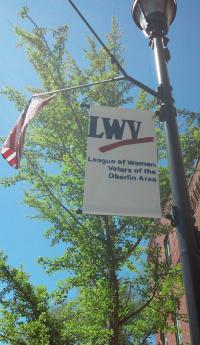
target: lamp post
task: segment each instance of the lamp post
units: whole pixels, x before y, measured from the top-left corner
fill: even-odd
[[[164,121],[168,154],[171,187],[174,206],[174,221],[176,224],[177,233],[179,245],[185,291],[189,320],[191,340],[193,345],[200,345],[200,269],[198,252],[193,215],[191,208],[184,170],[176,119],[176,111],[172,94],[172,90],[169,79],[167,65],[169,54],[167,47],[168,40],[166,36],[170,25],[176,16],[176,0],[134,0],[132,6],[132,15],[136,24],[150,40],[150,44],[154,51],[155,62],[158,82],[159,86],[158,91],[161,109],[160,114],[160,119]]]

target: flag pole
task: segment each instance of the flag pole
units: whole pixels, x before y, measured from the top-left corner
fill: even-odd
[[[68,87],[60,89],[50,91],[36,94],[32,95],[32,98],[49,95],[54,94],[61,93],[65,91],[69,91],[83,88],[88,87],[94,86],[96,85],[103,84],[111,82],[119,81],[124,80],[126,80],[127,79],[123,76],[118,76],[113,78],[112,78],[90,83],[78,85],[76,86]]]

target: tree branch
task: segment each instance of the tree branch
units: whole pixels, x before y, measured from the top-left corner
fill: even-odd
[[[17,282],[15,278],[6,266],[5,264],[4,267],[2,269],[7,277],[8,280],[14,285],[14,289],[16,289],[21,296],[28,302],[30,306],[34,316],[37,319],[39,317],[40,313],[38,309],[37,302],[37,300],[35,304],[34,302],[31,298],[31,295],[27,293],[23,290],[21,285]],[[31,286],[30,283],[29,286]]]
[[[149,306],[150,302],[151,303],[155,296],[156,290],[156,288],[154,288],[152,296],[150,297],[148,301],[136,310],[131,313],[119,321],[119,325],[123,325],[125,323],[130,319],[132,318],[139,313],[143,311],[142,310]]]
[[[127,306],[131,295],[131,286],[132,288],[131,283],[129,283],[129,289],[125,304],[124,308],[125,310]]]
[[[8,337],[10,336],[4,335],[0,333],[0,340],[2,340],[11,343],[9,344],[13,344],[14,341],[15,343],[16,345],[16,339],[12,338]],[[26,345],[28,344],[23,341],[18,340],[17,345]]]
[[[51,49],[50,48],[46,39],[36,22],[28,15],[26,16],[37,30],[40,30],[41,36],[42,39],[48,51],[53,64],[57,72],[58,76],[59,84],[57,84],[57,80],[54,78],[53,78],[55,83],[60,87],[63,87],[63,82],[62,77],[60,71],[60,69],[57,64]],[[80,122],[77,118],[76,113],[73,108],[69,95],[65,92],[63,95],[65,100],[67,101],[70,108],[74,116],[74,118],[78,128],[81,135],[82,137],[83,135],[83,130],[81,126]]]
[[[64,209],[64,211],[68,213],[73,220],[81,227],[86,230],[85,226],[81,223],[67,207],[55,196],[44,180],[37,170],[34,166],[32,162],[28,157],[29,156],[25,155],[26,158],[34,172],[38,177],[42,183],[50,197],[63,209]]]
[[[127,257],[129,257],[136,249],[142,240],[143,238],[143,236],[140,236],[133,245],[134,246],[131,246],[127,253]]]
[[[145,345],[146,344],[146,340],[148,340],[148,338],[152,333],[151,329],[144,338],[143,338],[141,343],[139,344],[141,345]]]

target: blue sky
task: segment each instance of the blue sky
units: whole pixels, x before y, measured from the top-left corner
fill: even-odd
[[[84,46],[84,38],[89,32],[71,7],[67,0],[7,0],[0,2],[0,42],[1,46],[0,61],[0,89],[5,85],[13,86],[23,91],[30,96],[25,89],[26,85],[40,86],[36,75],[27,60],[23,49],[16,47],[17,41],[11,25],[19,24],[29,29],[27,24],[19,18],[18,13],[22,6],[27,5],[30,9],[30,13],[39,25],[51,28],[67,23],[70,28],[70,36],[68,47],[81,66],[85,63],[82,50]],[[0,189],[0,217],[1,221],[0,232],[0,248],[9,256],[9,263],[17,266],[22,264],[27,272],[31,274],[31,281],[36,284],[46,284],[50,289],[54,288],[57,278],[65,276],[58,274],[47,278],[41,267],[37,265],[36,260],[37,256],[56,256],[63,253],[63,247],[59,246],[51,248],[48,241],[44,239],[43,234],[48,225],[38,221],[31,220],[27,216],[35,212],[23,205],[23,191],[26,187],[22,185],[18,186],[6,189]],[[200,62],[199,24],[200,0],[183,0],[178,2],[178,9],[176,18],[169,32],[171,57],[169,65],[170,76],[177,107],[200,112],[200,98],[199,94],[200,76],[199,70]],[[146,39],[133,22],[130,14],[131,0],[74,0],[76,4],[103,39],[105,34],[110,28],[111,16],[115,15],[124,34],[123,42],[126,49],[125,54],[126,68],[130,75],[156,89],[157,85],[153,56],[153,52],[149,47]],[[10,102],[0,95],[0,136],[6,136],[19,115]],[[0,157],[0,176],[10,176],[15,173],[14,169],[10,168],[4,159]]]

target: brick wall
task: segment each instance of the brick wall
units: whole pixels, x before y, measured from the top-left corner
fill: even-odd
[[[194,214],[196,221],[196,225],[200,232],[200,159],[196,164],[194,172],[190,180],[188,185],[192,208],[193,208]],[[168,238],[169,240],[172,265],[176,265],[179,261],[180,258],[177,238],[175,229],[173,229]],[[156,336],[156,345],[177,345],[176,334],[169,333],[164,335],[158,334]],[[179,343],[182,345],[188,345],[190,342],[189,327],[187,322],[180,321],[180,325],[182,330],[182,342]],[[153,240],[155,240],[162,247],[161,256],[164,260],[165,256],[165,244],[164,246],[166,236],[163,235]],[[187,314],[187,310],[185,298],[183,295],[180,302],[180,314]],[[169,323],[174,321],[170,320],[169,319]]]

